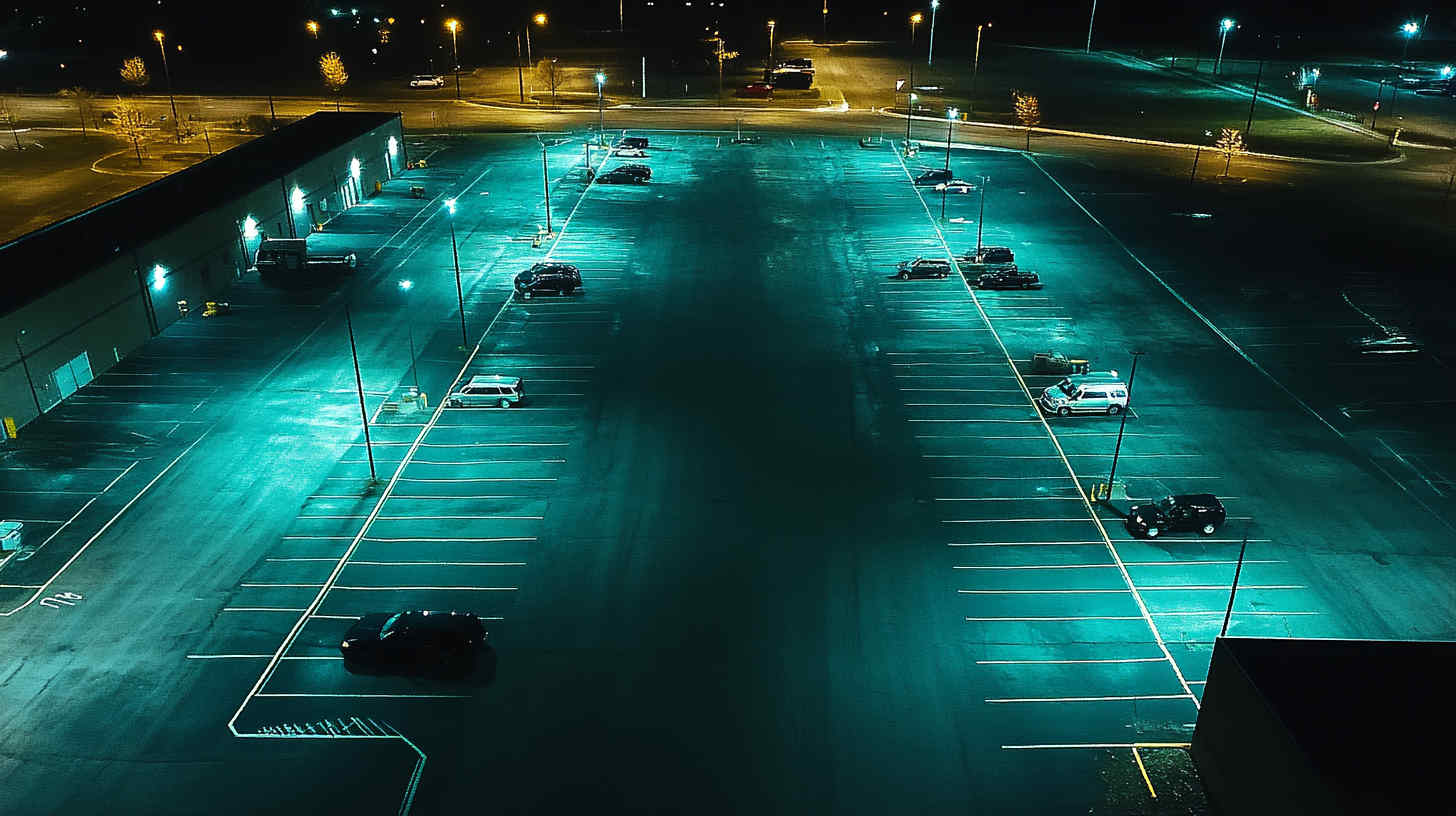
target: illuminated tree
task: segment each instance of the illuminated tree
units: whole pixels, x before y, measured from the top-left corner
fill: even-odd
[[[722,98],[723,84],[723,67],[725,62],[733,60],[739,56],[739,52],[726,50],[724,42],[721,36],[715,35],[714,39],[715,45],[715,58],[717,63],[718,79],[718,94],[720,102]]]
[[[1242,133],[1237,129],[1223,128],[1215,144],[1216,148],[1225,155],[1226,163],[1224,177],[1227,177],[1232,158],[1235,154],[1244,152],[1245,147]]]
[[[557,102],[557,92],[565,83],[565,73],[558,66],[556,58],[539,60],[535,71],[540,82],[549,90],[552,96],[553,108]]]
[[[1023,94],[1018,91],[1013,91],[1014,99],[1014,110],[1016,118],[1021,125],[1026,128],[1026,149],[1029,151],[1031,130],[1040,124],[1041,118],[1038,97],[1028,94]]]
[[[63,98],[68,99],[76,106],[82,130],[83,141],[87,138],[87,115],[92,115],[95,102],[95,96],[91,91],[79,86],[60,90],[59,95]]]
[[[340,110],[339,95],[349,79],[349,75],[341,58],[337,53],[331,51],[319,57],[319,70],[325,85],[336,96],[336,111]]]
[[[113,117],[110,127],[116,133],[132,142],[136,153],[138,165],[142,166],[142,153],[139,146],[147,138],[150,122],[146,114],[136,102],[130,99],[118,96],[111,110]]]
[[[150,78],[145,62],[141,57],[136,56],[125,59],[120,69],[120,77],[126,84],[134,88],[139,89],[149,84]]]

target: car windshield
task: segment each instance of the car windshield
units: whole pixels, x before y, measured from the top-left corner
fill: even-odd
[[[387,620],[383,625],[380,630],[379,638],[382,640],[401,630],[404,627],[400,624],[404,613],[396,613]]]
[[[1167,496],[1157,501],[1158,508],[1166,512],[1171,510],[1178,505],[1173,496]]]
[[[1068,397],[1072,397],[1076,395],[1077,391],[1076,387],[1068,380],[1064,380],[1058,384],[1058,388],[1062,393]]]

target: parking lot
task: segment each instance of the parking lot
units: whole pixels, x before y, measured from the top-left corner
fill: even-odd
[[[1184,305],[1058,185],[1064,167],[1005,152],[956,151],[950,164],[962,179],[988,175],[984,243],[1009,245],[1046,285],[1037,291],[974,291],[961,279],[897,280],[897,261],[958,255],[975,244],[980,191],[942,201],[909,180],[941,157],[910,161],[838,136],[766,134],[758,144],[733,144],[733,132],[650,132],[651,184],[585,187],[581,138],[548,149],[555,234],[540,242],[540,144],[526,136],[455,143],[430,162],[423,201],[396,188],[335,220],[319,243],[361,249],[360,277],[334,294],[284,295],[243,280],[227,319],[183,321],[46,418],[35,434],[60,445],[82,419],[94,444],[59,450],[38,444],[7,461],[1,498],[55,541],[0,570],[9,609],[52,589],[84,595],[61,625],[18,616],[32,645],[115,632],[117,641],[83,646],[95,671],[45,710],[83,712],[96,690],[140,673],[176,678],[170,694],[125,696],[118,717],[171,725],[141,744],[166,767],[196,754],[232,762],[241,736],[253,768],[272,766],[300,801],[358,810],[444,812],[491,801],[505,811],[598,805],[643,810],[898,812],[946,807],[1001,812],[1140,809],[1180,788],[1192,771],[1184,754],[1242,542],[1248,545],[1229,627],[1233,634],[1315,636],[1429,635],[1415,599],[1441,592],[1442,574],[1410,547],[1431,548],[1433,516],[1372,536],[1383,509],[1410,498]],[[465,609],[485,619],[493,650],[464,682],[350,673],[337,650],[342,634],[363,614],[404,609]],[[1030,373],[1031,354],[1056,349],[1126,374],[1132,350],[1142,350],[1117,468],[1128,497],[1092,505],[1087,491],[1107,478],[1121,416],[1044,417],[1032,398],[1057,378]],[[1229,519],[1214,535],[1133,539],[1119,517],[1131,502],[1191,491],[1217,494]],[[573,296],[510,299],[513,275],[542,259],[577,264],[584,288]],[[523,377],[528,400],[515,408],[450,406],[447,395],[481,373]],[[414,753],[373,756],[368,785],[341,783],[364,739],[407,740]],[[342,307],[349,303],[370,432],[364,440]],[[22,717],[4,736],[11,750],[31,750],[45,738]],[[453,233],[462,273],[457,295],[446,196],[459,201]],[[21,675],[27,689],[44,687],[53,668],[42,661]],[[40,763],[17,788],[66,770]],[[595,150],[597,170],[622,163]]]

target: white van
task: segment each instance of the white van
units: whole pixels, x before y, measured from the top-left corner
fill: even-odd
[[[504,375],[476,375],[447,398],[446,405],[451,408],[497,406],[503,408],[510,408],[525,400],[523,378]]]
[[[1116,415],[1127,407],[1128,388],[1116,371],[1109,371],[1070,376],[1045,389],[1037,401],[1046,413],[1067,416],[1075,413],[1096,413]]]

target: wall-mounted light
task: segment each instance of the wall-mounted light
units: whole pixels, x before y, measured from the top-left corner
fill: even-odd
[[[305,208],[305,199],[303,191],[296,185],[291,194],[291,205],[294,213],[299,214],[303,213]]]
[[[357,181],[360,179],[362,165],[357,158],[351,158],[349,167],[351,176]]]
[[[258,234],[258,223],[255,218],[250,215],[245,217],[242,226],[244,238],[250,240],[256,238]]]
[[[396,156],[398,152],[398,143],[395,137],[390,136],[387,143],[387,152],[390,157]]]
[[[160,264],[156,264],[153,268],[152,273],[152,287],[154,291],[161,291],[165,288],[168,271],[165,267]]]

